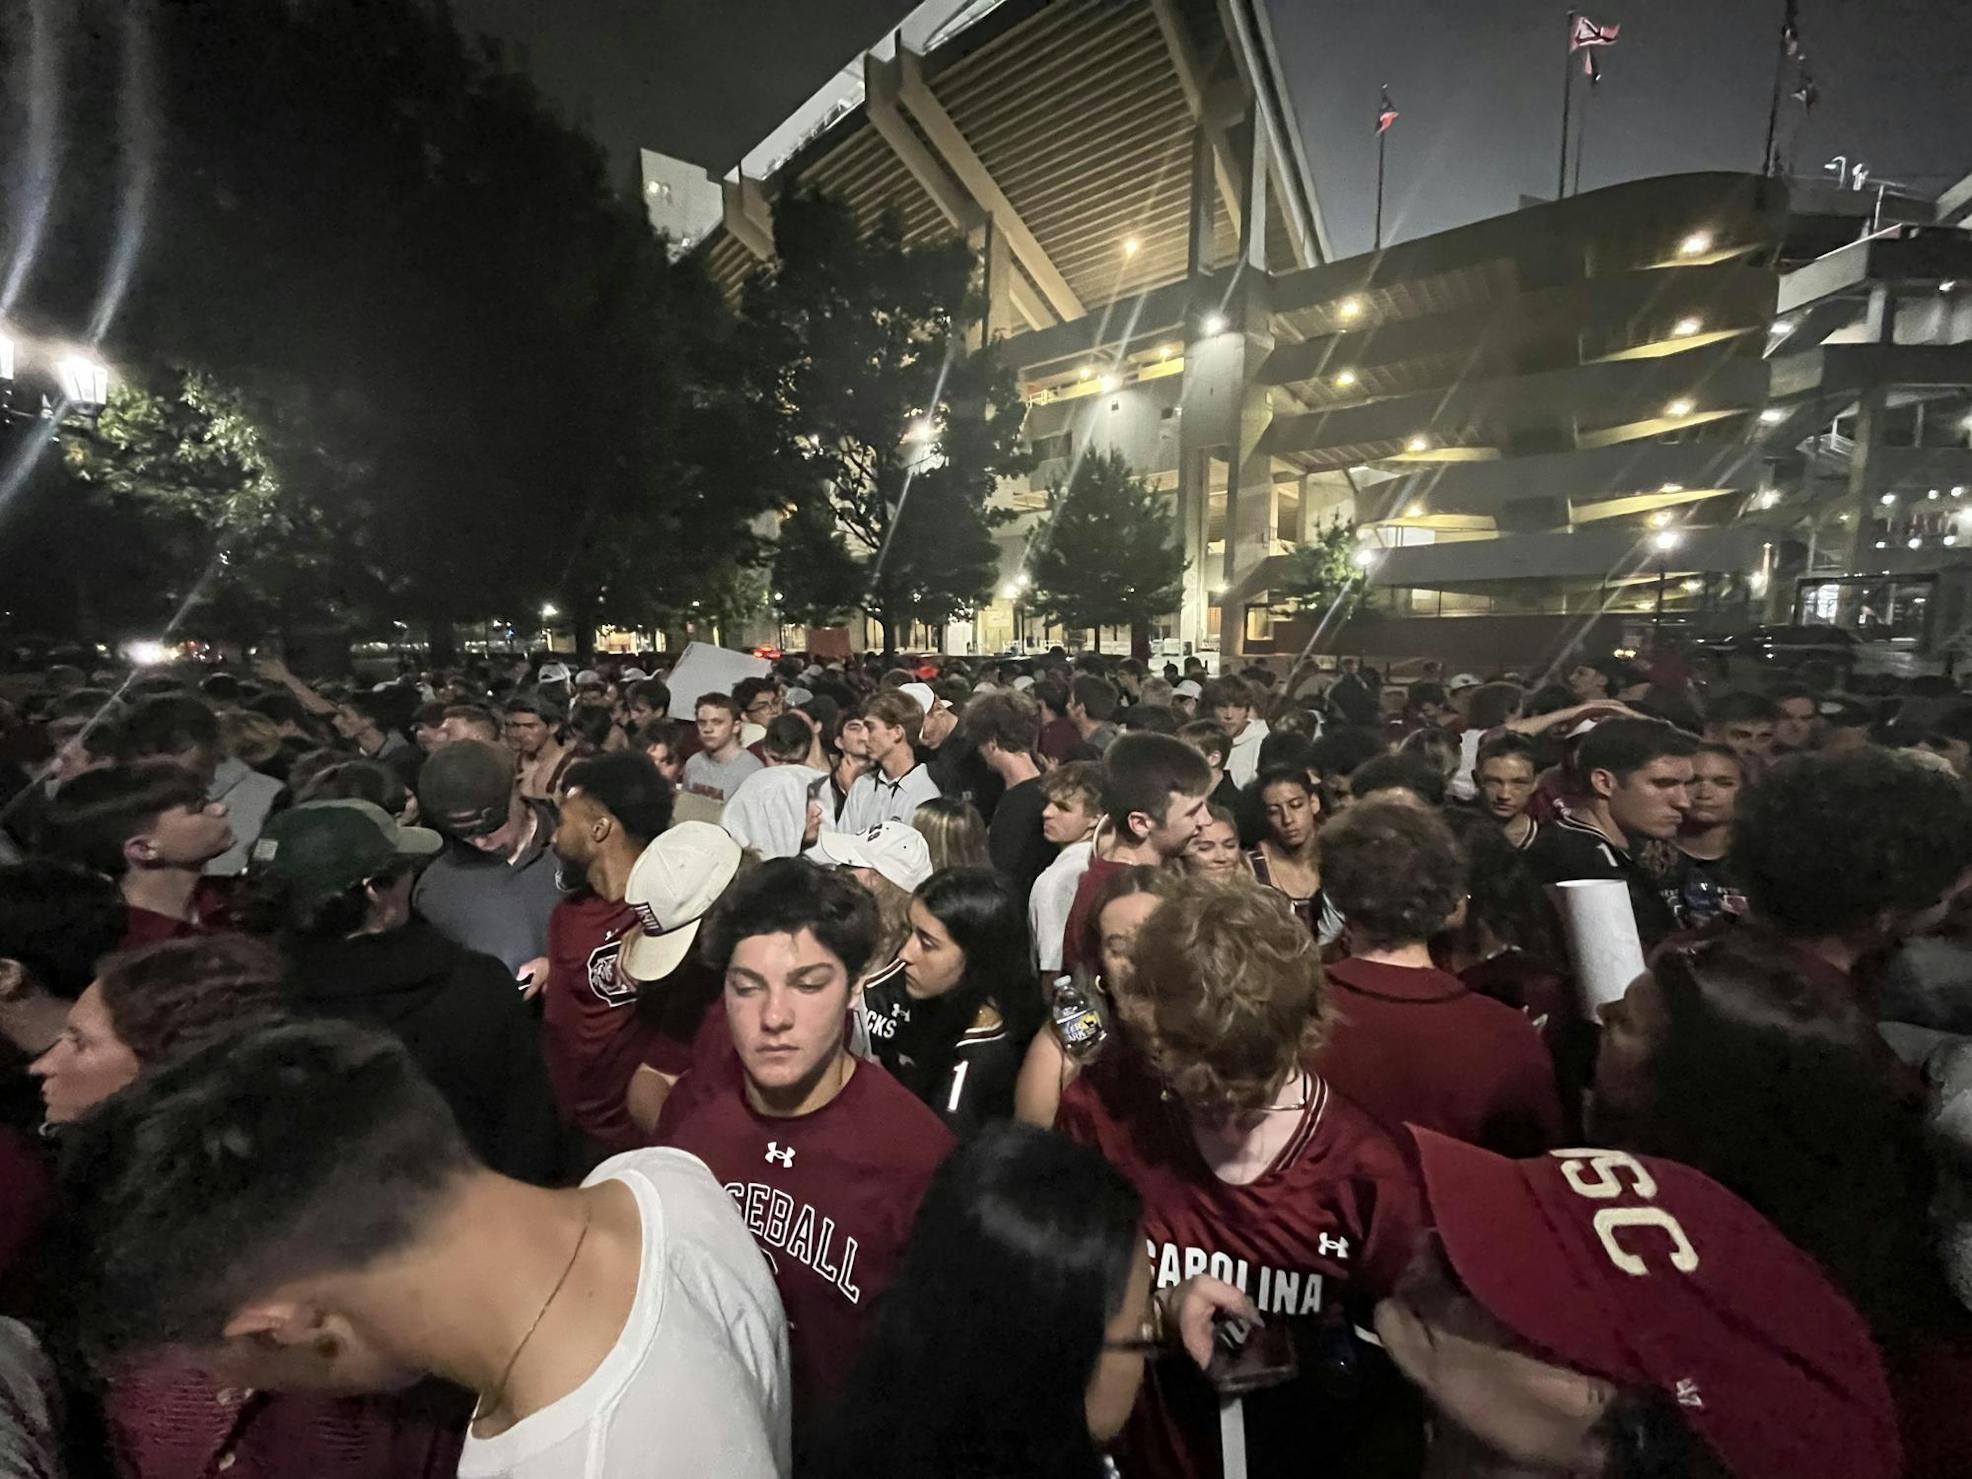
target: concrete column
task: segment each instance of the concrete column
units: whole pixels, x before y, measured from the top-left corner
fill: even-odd
[[[1858,402],[1854,448],[1848,473],[1847,504],[1851,513],[1852,536],[1848,564],[1851,574],[1869,569],[1876,553],[1869,522],[1877,514],[1882,490],[1876,455],[1886,408],[1886,388],[1875,379],[1863,391]],[[1893,342],[1896,308],[1896,297],[1887,283],[1872,284],[1863,328],[1875,343],[1887,345]]]
[[[1179,458],[1179,485],[1176,497],[1179,532],[1187,562],[1180,601],[1178,636],[1196,650],[1205,635],[1211,571],[1207,568],[1207,532],[1209,517],[1211,453],[1203,450],[1181,450]]]
[[[1192,162],[1189,195],[1188,240],[1188,275],[1195,280],[1211,270],[1213,244],[1213,209],[1215,185],[1215,154],[1209,130],[1203,121],[1193,128]]]
[[[1018,316],[1013,301],[1014,281],[1016,274],[1010,246],[1003,231],[989,218],[984,226],[985,246],[983,256],[987,304],[986,333],[988,342],[995,342],[1016,329]]]

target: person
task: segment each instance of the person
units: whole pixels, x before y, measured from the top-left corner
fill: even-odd
[[[515,779],[513,755],[500,746],[463,738],[441,747],[428,758],[418,777],[417,796],[421,818],[451,843],[419,876],[411,897],[414,912],[466,948],[498,958],[530,995],[537,994],[548,976],[548,923],[562,896],[557,863],[551,847],[558,814],[552,802],[523,798]]]
[[[935,1113],[961,1139],[986,1123],[1012,1115],[1015,1081],[1029,1043],[1040,1024],[1042,1005],[1024,913],[1012,887],[989,867],[962,867],[937,870],[919,887],[910,903],[910,930],[893,966],[863,983],[859,1010],[873,1056]]]
[[[905,823],[888,820],[862,834],[822,831],[816,840],[817,859],[846,870],[871,896],[876,905],[878,921],[877,945],[872,958],[876,965],[886,968],[894,962],[910,933],[909,913],[911,898],[933,871],[927,842],[922,833]]]
[[[772,678],[750,677],[741,680],[733,689],[733,698],[742,723],[766,731],[785,711],[785,702],[779,686]]]
[[[1092,855],[1094,838],[1103,815],[1100,766],[1091,762],[1070,762],[1045,773],[1040,782],[1046,803],[1041,814],[1042,836],[1058,851],[1029,891],[1028,917],[1039,970],[1045,975],[1061,969],[1061,942],[1079,883]]]
[[[462,1479],[728,1475],[776,1479],[788,1472],[786,1330],[772,1282],[728,1196],[700,1162],[671,1150],[641,1150],[607,1161],[579,1188],[548,1191],[504,1178],[476,1162],[445,1105],[394,1039],[344,1022],[261,1023],[203,1040],[155,1067],[72,1130],[74,1190],[85,1270],[81,1336],[101,1360],[162,1348],[183,1349],[219,1379],[263,1391],[384,1392],[430,1372],[479,1394],[457,1469]],[[266,1473],[332,1472],[307,1463]]]
[[[1224,768],[1232,744],[1223,729],[1214,720],[1206,719],[1186,723],[1177,730],[1177,736],[1198,751],[1206,759],[1211,776],[1208,796],[1211,804],[1223,808],[1237,816],[1243,803],[1241,790]]]
[[[207,784],[193,771],[164,761],[138,766],[120,765],[87,772],[65,783],[52,799],[45,822],[43,843],[48,855],[78,864],[115,880],[127,908],[124,948],[205,932],[224,925],[230,908],[230,890],[205,875],[206,865],[234,845],[226,804],[209,800]]]
[[[828,787],[827,772],[797,764],[769,766],[743,779],[721,812],[720,824],[741,847],[763,860],[800,855],[817,840],[827,809],[822,799]]]
[[[578,758],[566,737],[564,708],[545,693],[514,693],[503,704],[503,740],[517,757],[520,795],[527,800],[554,801],[558,796],[565,771]]]
[[[636,726],[631,735],[631,747],[646,754],[675,791],[682,783],[682,771],[687,758],[684,745],[684,725],[666,718],[658,718]]]
[[[928,854],[934,871],[955,867],[990,867],[987,829],[974,805],[963,797],[940,796],[921,803],[913,814],[911,826],[926,838]]]
[[[1206,684],[1199,701],[1200,710],[1214,721],[1227,738],[1228,746],[1225,757],[1225,771],[1235,786],[1243,790],[1255,779],[1259,766],[1259,747],[1269,732],[1267,722],[1253,717],[1253,696],[1249,685],[1239,677],[1225,676]]]
[[[924,722],[925,710],[908,694],[889,689],[870,698],[862,709],[862,740],[869,764],[849,786],[838,823],[840,831],[862,833],[886,821],[909,822],[918,804],[940,794],[926,767],[918,760],[915,747]]]
[[[1692,759],[1693,770],[1688,807],[1674,842],[1681,860],[1677,878],[1681,890],[1680,911],[1683,918],[1694,929],[1746,914],[1745,894],[1736,882],[1728,856],[1738,796],[1745,782],[1744,760],[1730,745],[1707,741],[1696,747]]]
[[[403,734],[404,703],[397,695],[403,690],[356,691],[336,704],[332,721],[337,735],[364,757],[390,766],[407,786],[414,784],[422,754]]]
[[[768,725],[760,746],[768,766],[797,766],[819,771],[826,768],[818,730],[809,717],[798,710],[777,715]]]
[[[1325,1079],[1397,1134],[1415,1124],[1508,1154],[1536,1154],[1559,1141],[1562,1121],[1553,1064],[1535,1028],[1521,1012],[1476,994],[1433,962],[1429,941],[1457,923],[1466,893],[1466,860],[1445,822],[1427,809],[1399,802],[1361,802],[1323,834],[1329,894],[1347,923],[1348,956],[1327,967],[1336,1017],[1320,1062]]]
[[[1972,1376],[1972,1319],[1946,1286],[1929,1211],[1936,1172],[1923,1123],[1884,1068],[1876,1026],[1852,992],[1829,980],[1803,976],[1789,950],[1759,932],[1740,931],[1690,947],[1661,951],[1620,1000],[1602,1007],[1603,1043],[1596,1065],[1592,1132],[1600,1144],[1688,1163],[1743,1199],[1825,1269],[1875,1332],[1899,1407],[1910,1475],[1959,1473],[1972,1438],[1972,1405],[1963,1400]]]
[[[917,1479],[1103,1479],[1101,1447],[1122,1429],[1137,1395],[1145,1364],[1178,1337],[1200,1365],[1209,1359],[1213,1315],[1257,1318],[1248,1299],[1204,1276],[1154,1298],[1142,1249],[1142,1200],[1128,1182],[1097,1155],[1030,1126],[990,1126],[950,1155],[929,1183],[908,1248],[821,1446],[817,1479],[855,1479],[872,1474]]]
[[[706,962],[723,972],[723,1032],[710,1026],[694,1065],[667,1099],[653,1139],[698,1157],[728,1189],[770,1264],[791,1326],[797,1445],[802,1446],[853,1362],[897,1267],[929,1178],[954,1142],[936,1115],[879,1065],[852,1056],[845,1031],[856,983],[870,966],[877,941],[875,906],[851,880],[795,858],[768,861],[736,887],[712,920],[703,945]]]
[[[1749,917],[1785,940],[1800,971],[1854,991],[1858,962],[1934,925],[1962,889],[1972,858],[1972,804],[1952,778],[1885,751],[1870,749],[1848,754],[1787,757],[1738,799],[1728,860],[1747,896]]]
[[[1051,764],[1057,766],[1075,761],[1082,742],[1080,731],[1068,715],[1068,685],[1059,678],[1048,676],[1032,683],[1029,693],[1039,707],[1042,721],[1039,753]]]
[[[1442,817],[1467,858],[1465,907],[1431,942],[1432,959],[1473,991],[1520,1011],[1546,1042],[1555,1061],[1565,1119],[1571,1126],[1579,1119],[1567,1112],[1579,1102],[1593,1055],[1593,1037],[1577,1007],[1556,905],[1489,815],[1464,809],[1447,809]]]
[[[1774,685],[1770,694],[1777,711],[1774,729],[1774,752],[1776,756],[1818,749],[1822,727],[1822,695],[1808,684],[1790,680]]]
[[[1785,1476],[1814,1479],[1893,1479],[1903,1472],[1895,1418],[1880,1359],[1860,1318],[1815,1262],[1730,1191],[1677,1162],[1603,1149],[1567,1149],[1517,1162],[1423,1129],[1417,1134],[1427,1212],[1434,1234],[1373,1318],[1383,1349],[1423,1394],[1431,1412],[1429,1474],[1668,1479]]]
[[[543,1047],[562,1122],[611,1154],[634,1148],[644,1139],[631,1120],[625,1099],[632,1079],[656,1044],[656,1027],[637,1011],[638,985],[621,960],[627,939],[642,917],[626,897],[631,877],[655,841],[671,827],[671,791],[647,756],[631,751],[581,760],[568,772],[568,788],[551,843],[566,878],[577,886],[555,906],[548,930],[550,968],[543,996]],[[681,869],[701,861],[688,852],[680,860]],[[679,952],[689,948],[689,930]]]
[[[289,966],[285,1008],[297,1015],[342,1018],[395,1034],[446,1101],[474,1153],[485,1165],[516,1179],[546,1184],[559,1174],[561,1159],[553,1099],[541,1054],[540,1034],[516,991],[511,973],[496,959],[468,950],[410,913],[415,866],[444,846],[438,833],[401,824],[380,808],[360,800],[307,802],[275,816],[257,844],[241,916],[244,928],[278,942]]]
[[[444,729],[446,705],[438,700],[420,704],[413,713],[410,726],[412,740],[423,757],[432,751],[450,740]]]
[[[997,774],[1005,787],[994,809],[988,835],[988,847],[992,863],[1009,881],[1019,898],[1028,898],[1035,881],[1056,856],[1056,847],[1045,834],[1042,817],[1048,803],[1035,753],[1039,743],[1040,718],[1038,705],[1026,695],[1012,691],[980,693],[967,705],[963,723],[983,762]]]
[[[1680,888],[1659,882],[1638,861],[1637,852],[1646,841],[1674,838],[1688,810],[1692,760],[1697,740],[1659,720],[1616,717],[1597,724],[1580,742],[1575,764],[1586,789],[1586,804],[1541,831],[1526,855],[1544,884],[1583,879],[1619,879],[1628,887],[1640,939],[1647,952],[1680,926]]]
[[[447,744],[461,740],[472,740],[491,745],[501,744],[503,737],[503,727],[498,716],[490,709],[476,702],[447,705],[441,728]]]
[[[671,696],[668,686],[657,677],[631,681],[628,689],[626,706],[628,722],[635,728],[641,728],[655,721],[668,719]]]
[[[1329,1087],[1314,1064],[1330,1024],[1316,944],[1278,896],[1253,884],[1176,879],[1135,935],[1131,971],[1114,995],[1130,1051],[1103,1055],[1062,1092],[1058,1132],[1101,1152],[1145,1199],[1144,1231],[1159,1289],[1201,1272],[1241,1288],[1267,1322],[1284,1326],[1298,1357],[1299,1376],[1278,1387],[1248,1394],[1226,1420],[1242,1426],[1249,1473],[1266,1477],[1307,1472],[1310,1434],[1320,1434],[1324,1468],[1347,1474],[1361,1449],[1386,1442],[1392,1426],[1415,1420],[1395,1375],[1350,1332],[1402,1273],[1419,1229],[1415,1186],[1398,1148],[1364,1112]],[[1221,1473],[1221,1409],[1217,1393],[1194,1372],[1169,1362],[1154,1369],[1117,1450],[1123,1471],[1190,1479]]]
[[[1253,876],[1251,865],[1241,847],[1236,816],[1225,807],[1208,804],[1207,818],[1184,854],[1186,871],[1197,875],[1222,877]]]
[[[1735,690],[1716,697],[1708,704],[1703,739],[1729,747],[1738,755],[1748,781],[1756,781],[1773,759],[1780,713],[1779,705],[1766,695]]]
[[[1351,800],[1359,802],[1382,795],[1406,797],[1434,810],[1445,803],[1447,794],[1445,775],[1440,763],[1425,759],[1413,751],[1402,749],[1367,759],[1350,774],[1348,783]]]
[[[1472,776],[1477,797],[1486,814],[1498,825],[1510,846],[1523,853],[1533,846],[1541,827],[1527,809],[1536,788],[1539,772],[1538,751],[1534,742],[1522,735],[1507,732],[1485,741],[1480,747]]]
[[[225,806],[232,833],[228,847],[204,865],[206,875],[233,878],[245,872],[252,843],[285,795],[282,783],[224,754],[219,720],[207,702],[190,694],[163,694],[137,702],[115,724],[119,759],[130,766],[162,762],[180,765],[202,778],[208,800]]]
[[[1304,767],[1287,764],[1265,767],[1257,776],[1254,789],[1265,819],[1265,833],[1247,858],[1255,880],[1279,893],[1316,938],[1332,937],[1338,931],[1335,920],[1325,921],[1319,841],[1320,805],[1316,788]]]
[[[578,760],[604,753],[611,753],[625,749],[627,741],[608,708],[600,702],[585,700],[576,704],[569,712],[565,736],[570,751]],[[567,784],[567,771],[563,769],[555,799],[559,802]]]
[[[739,709],[735,700],[728,694],[714,692],[701,695],[695,706],[696,729],[701,748],[684,761],[680,789],[722,805],[746,778],[763,768],[763,762],[741,744]]]
[[[1115,685],[1097,673],[1085,672],[1077,675],[1069,685],[1066,711],[1079,739],[1077,758],[1100,758],[1122,731],[1114,719],[1121,702]]]

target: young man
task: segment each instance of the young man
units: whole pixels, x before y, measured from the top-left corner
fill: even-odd
[[[1048,803],[1034,754],[1040,731],[1039,707],[1030,698],[1015,691],[981,693],[965,708],[964,728],[985,764],[993,770],[1005,787],[995,808],[988,832],[989,853],[994,867],[1009,881],[1019,898],[1027,898],[1035,881],[1055,856],[1055,848],[1044,834],[1042,816]]]
[[[499,718],[489,709],[480,704],[451,704],[445,710],[441,727],[446,744],[462,740],[473,740],[490,745],[500,744],[502,737],[502,726]]]
[[[1821,737],[1821,695],[1807,684],[1790,681],[1776,685],[1770,694],[1778,710],[1774,731],[1774,749],[1776,754],[1804,752],[1817,748]]]
[[[1728,857],[1738,796],[1744,785],[1744,763],[1730,746],[1703,742],[1694,753],[1689,805],[1675,842],[1682,859],[1682,913],[1692,927],[1704,927],[1723,917],[1743,917],[1748,906]]]
[[[1198,705],[1203,691],[1201,683],[1197,679],[1187,678],[1173,684],[1171,690],[1171,706],[1182,722],[1189,722],[1195,718]]]
[[[1067,716],[1075,728],[1081,744],[1096,757],[1103,755],[1121,732],[1119,726],[1112,722],[1119,705],[1119,697],[1115,686],[1101,676],[1091,673],[1082,673],[1070,684],[1067,701]]]
[[[1510,845],[1523,852],[1532,846],[1540,831],[1538,822],[1526,809],[1535,792],[1538,775],[1537,748],[1531,739],[1509,732],[1481,744],[1472,776],[1479,803],[1501,826]]]
[[[1213,720],[1203,719],[1184,724],[1177,732],[1178,738],[1199,752],[1206,761],[1210,772],[1210,787],[1208,794],[1209,802],[1237,815],[1241,805],[1241,791],[1224,768],[1232,745],[1226,731]]]
[[[1640,938],[1647,953],[1682,924],[1676,879],[1665,885],[1652,877],[1639,863],[1635,854],[1645,841],[1674,839],[1688,809],[1695,739],[1662,721],[1636,718],[1605,719],[1580,741],[1575,764],[1587,792],[1587,804],[1541,830],[1526,855],[1538,878],[1549,885],[1576,879],[1621,879],[1628,887]]]
[[[1325,968],[1337,1018],[1319,1059],[1322,1076],[1401,1138],[1407,1125],[1417,1125],[1507,1154],[1536,1154],[1560,1140],[1563,1124],[1552,1063],[1537,1029],[1517,1010],[1469,991],[1457,977],[1435,968],[1428,943],[1451,923],[1466,898],[1465,860],[1451,831],[1435,813],[1413,804],[1371,800],[1355,806],[1322,833],[1322,880],[1325,896],[1346,919],[1349,956]]]
[[[953,1140],[931,1111],[878,1065],[851,1056],[845,1031],[856,982],[869,964],[878,939],[875,908],[867,892],[846,877],[792,858],[769,861],[741,883],[717,913],[704,945],[706,959],[723,967],[725,1035],[708,1030],[693,1067],[667,1100],[654,1140],[698,1156],[725,1185],[770,1262],[791,1324],[798,1442],[813,1436],[808,1426],[852,1365],[880,1297],[898,1265],[927,1182]]]
[[[209,800],[204,779],[180,765],[155,762],[94,770],[72,778],[55,794],[48,812],[44,843],[51,855],[82,865],[115,880],[128,911],[122,949],[224,928],[229,902],[226,886],[205,877],[206,866],[234,844],[225,802]]]
[[[89,1170],[77,1197],[88,1264],[85,1338],[104,1361],[174,1347],[231,1386],[350,1394],[396,1390],[429,1372],[477,1393],[476,1414],[456,1471],[464,1479],[784,1478],[789,1468],[786,1328],[771,1279],[730,1200],[700,1162],[671,1150],[644,1150],[610,1160],[577,1189],[537,1189],[495,1174],[474,1160],[444,1104],[395,1040],[345,1023],[267,1024],[211,1039],[155,1067],[69,1131]]]
[[[421,754],[398,728],[400,705],[387,693],[358,691],[338,703],[332,722],[338,736],[351,745],[364,757],[387,765],[409,786],[414,785]]]
[[[733,688],[733,694],[743,725],[756,727],[763,730],[786,711],[780,687],[772,678],[745,678]]]
[[[550,846],[558,814],[549,802],[524,800],[515,782],[512,753],[500,746],[462,738],[439,748],[421,770],[417,791],[421,819],[453,842],[420,876],[412,896],[413,910],[459,944],[499,959],[531,995],[546,981],[549,920],[561,897],[557,863]]]
[[[1747,1205],[1696,1171],[1672,1162],[1607,1150],[1565,1149],[1535,1160],[1509,1161],[1427,1131],[1417,1133],[1429,1221],[1436,1235],[1373,1317],[1381,1344],[1431,1407],[1429,1474],[1627,1479],[1644,1474],[1719,1479],[1726,1475],[1892,1479],[1903,1471],[1896,1408],[1869,1328],[1818,1266]]]
[[[1706,741],[1728,746],[1739,755],[1749,782],[1758,780],[1773,758],[1781,710],[1774,700],[1756,693],[1737,691],[1727,693],[1712,701],[1708,706],[1703,737]]]
[[[519,787],[521,796],[529,800],[554,801],[567,768],[576,758],[574,751],[565,743],[563,731],[564,712],[558,704],[543,695],[519,695],[509,698],[503,706],[505,741],[519,758]]]
[[[742,745],[739,704],[730,694],[714,692],[701,695],[695,705],[695,722],[702,749],[686,759],[682,774],[683,789],[722,805],[746,777],[765,767],[762,761]]]
[[[1226,735],[1230,746],[1224,767],[1236,787],[1244,789],[1257,774],[1260,745],[1269,731],[1267,722],[1252,718],[1254,700],[1250,687],[1238,677],[1220,677],[1205,686],[1199,704],[1201,711],[1215,720]]]
[[[837,831],[865,832],[887,820],[909,822],[918,805],[941,794],[926,768],[918,761],[915,748],[926,713],[916,699],[894,689],[876,694],[863,706],[864,740],[871,766],[853,781],[843,805]]]
[[[1088,868],[1080,878],[1061,940],[1061,966],[1068,971],[1095,964],[1085,954],[1085,924],[1097,893],[1108,876],[1133,865],[1162,866],[1177,862],[1206,820],[1210,771],[1204,759],[1196,750],[1175,737],[1145,732],[1125,735],[1110,747],[1102,766],[1102,790],[1110,832],[1097,843]]]
[[[683,748],[683,725],[676,721],[661,718],[633,727],[631,734],[632,746],[647,755],[674,791],[682,787],[682,773],[687,758]]]
[[[119,759],[132,765],[163,761],[183,766],[203,779],[209,801],[224,803],[234,837],[227,848],[206,864],[204,872],[215,877],[235,877],[245,872],[252,845],[286,791],[280,781],[252,770],[243,761],[224,756],[217,716],[204,700],[185,694],[156,696],[135,705],[117,723]]]
[[[654,678],[646,678],[639,681],[632,681],[628,691],[626,708],[628,721],[632,728],[669,717],[670,692],[666,683]]]
[[[1058,850],[1054,859],[1037,878],[1029,894],[1030,933],[1037,951],[1039,970],[1046,975],[1061,969],[1061,943],[1080,879],[1090,863],[1093,839],[1102,816],[1101,768],[1092,762],[1072,762],[1048,772],[1039,782],[1045,799],[1041,822],[1044,839]]]

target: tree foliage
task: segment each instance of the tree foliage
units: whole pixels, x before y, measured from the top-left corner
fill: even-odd
[[[1084,454],[1066,485],[1057,480],[1048,490],[1045,532],[1030,569],[1033,588],[1029,600],[1052,621],[1072,630],[1125,625],[1137,630],[1179,605],[1186,558],[1177,540],[1171,500],[1138,479],[1119,451]]]
[[[976,315],[974,253],[959,240],[907,246],[896,218],[884,218],[865,231],[848,207],[816,193],[795,191],[776,202],[776,262],[747,285],[738,337],[751,400],[773,416],[777,500],[785,514],[773,576],[788,616],[825,621],[860,608],[883,623],[888,646],[906,621],[939,623],[967,610],[990,589],[998,563],[991,529],[1010,515],[987,505],[998,479],[1025,470],[1019,432],[1024,413],[1012,375],[989,356],[965,353],[963,329]]]
[[[1360,548],[1354,521],[1345,523],[1338,517],[1322,528],[1313,539],[1290,553],[1271,588],[1275,603],[1297,613],[1325,614],[1333,610],[1333,621],[1346,620],[1361,598],[1364,571],[1355,561]]]

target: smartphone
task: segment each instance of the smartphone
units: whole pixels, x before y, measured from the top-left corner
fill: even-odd
[[[1298,1360],[1286,1324],[1258,1325],[1234,1318],[1224,1318],[1216,1325],[1213,1356],[1204,1374],[1222,1396],[1233,1397],[1290,1382],[1299,1374]]]

